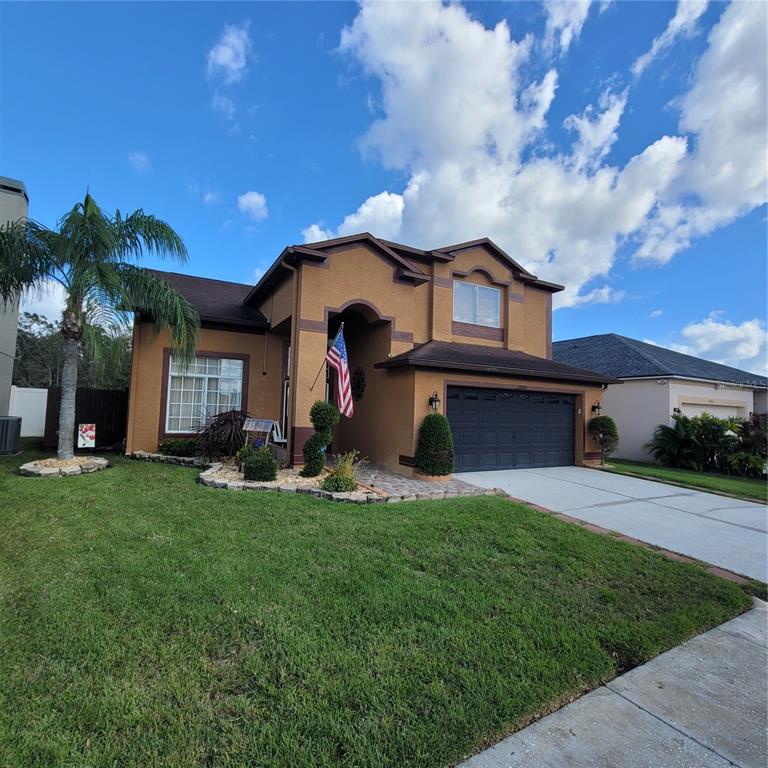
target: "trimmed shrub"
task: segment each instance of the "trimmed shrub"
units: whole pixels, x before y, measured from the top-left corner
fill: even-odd
[[[316,432],[307,439],[302,449],[304,464],[301,472],[302,476],[309,477],[313,477],[319,475],[325,467],[326,451],[327,444],[326,435]]]
[[[162,441],[158,447],[159,452],[167,456],[190,457],[195,455],[197,448],[196,441],[192,439],[170,437]]]
[[[330,402],[317,400],[310,409],[310,419],[316,432],[306,441],[302,450],[304,461],[304,465],[301,474],[306,477],[318,476],[325,466],[326,449],[332,440],[332,429],[338,422],[340,418],[340,413],[337,407]]]
[[[433,413],[426,416],[420,427],[414,459],[415,466],[425,474],[436,475],[449,475],[454,469],[454,454],[452,436],[448,420],[443,414]]]
[[[316,432],[322,433],[326,432],[331,433],[333,428],[340,421],[340,411],[335,405],[330,402],[318,400],[313,405],[310,410],[310,420]],[[331,443],[329,438],[328,443]]]
[[[252,452],[248,452],[243,459],[242,464],[244,479],[248,481],[259,481],[266,482],[273,481],[277,478],[278,465],[277,461],[266,446],[256,449],[251,449]]]
[[[605,464],[605,458],[611,454],[619,444],[619,435],[617,426],[614,420],[608,416],[596,416],[589,421],[587,428],[588,432],[596,444],[600,447],[601,457],[601,464]]]
[[[235,456],[239,470],[242,471],[244,462],[251,456],[255,454],[257,449],[250,444],[246,443],[237,452]]]
[[[356,473],[358,467],[365,461],[359,457],[359,451],[353,450],[336,456],[334,471],[325,478],[322,485],[323,490],[334,492],[352,492],[357,488],[358,484]]]

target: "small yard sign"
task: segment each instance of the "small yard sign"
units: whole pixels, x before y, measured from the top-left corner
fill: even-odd
[[[92,423],[78,424],[78,448],[95,448],[96,425]]]

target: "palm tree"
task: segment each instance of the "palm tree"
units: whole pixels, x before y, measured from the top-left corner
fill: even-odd
[[[58,442],[58,458],[72,458],[78,364],[83,343],[95,346],[106,333],[123,333],[128,323],[128,312],[140,310],[153,320],[156,330],[169,329],[173,349],[185,359],[193,357],[199,325],[198,315],[183,297],[164,280],[132,263],[149,254],[187,261],[187,252],[181,238],[166,222],[138,210],[125,217],[118,211],[112,216],[104,214],[90,194],[86,193],[84,200],[76,205],[59,221],[56,229],[49,229],[29,218],[0,224],[0,302],[12,300],[26,290],[40,290],[52,280],[64,287],[66,299],[61,320],[63,360]]]

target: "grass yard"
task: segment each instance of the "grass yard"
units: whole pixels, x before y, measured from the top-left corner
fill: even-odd
[[[638,462],[620,459],[611,459],[612,471],[623,474],[630,473],[661,480],[675,482],[690,488],[717,491],[742,497],[749,500],[768,501],[768,484],[765,480],[718,474],[702,473],[690,470],[670,468],[648,463]]]
[[[703,571],[495,497],[363,506],[329,503],[298,495],[220,491],[195,485],[195,470],[116,459],[116,467],[94,475],[52,480],[19,477],[13,472],[30,455],[0,459],[0,766],[65,766],[292,766],[449,766],[540,714],[749,607],[750,600],[740,588]]]

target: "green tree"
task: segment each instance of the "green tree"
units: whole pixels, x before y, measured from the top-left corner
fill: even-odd
[[[598,416],[591,419],[587,427],[588,431],[590,435],[600,448],[601,456],[601,464],[605,464],[605,458],[611,454],[616,448],[619,442],[619,435],[617,426],[614,420],[608,416]]]
[[[165,222],[139,209],[124,217],[118,210],[112,217],[104,213],[87,192],[82,202],[77,203],[52,230],[28,218],[0,224],[0,300],[13,299],[26,290],[39,290],[51,280],[61,284],[65,292],[65,305],[60,323],[62,338],[62,361],[58,453],[59,458],[72,458],[78,364],[88,329],[98,327],[107,335],[124,332],[128,324],[127,312],[140,310],[153,320],[156,330],[168,328],[174,350],[187,360],[193,356],[199,327],[198,315],[184,298],[164,280],[134,263],[146,254],[187,260],[186,249],[179,235]],[[98,333],[93,333],[88,341],[98,344]]]
[[[62,349],[63,338],[59,325],[50,322],[45,316],[24,312],[19,317],[16,348],[16,357],[13,372],[13,383],[20,387],[35,387],[46,388],[59,386],[63,362]],[[111,333],[98,326],[87,326],[83,338],[83,346],[78,367],[78,388],[125,389],[129,385],[131,361],[131,335],[127,332]]]

